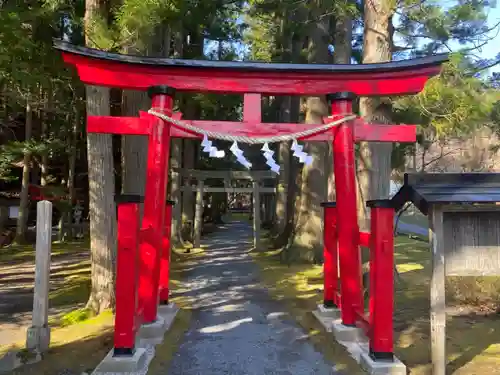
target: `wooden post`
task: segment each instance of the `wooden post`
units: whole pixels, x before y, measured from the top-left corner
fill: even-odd
[[[37,205],[36,236],[35,281],[32,320],[32,326],[28,329],[26,345],[27,349],[40,353],[47,352],[50,342],[50,330],[48,322],[49,287],[52,232],[52,203],[48,201],[39,201]]]
[[[432,270],[430,290],[430,314],[431,336],[431,354],[433,370],[433,375],[445,375],[446,371],[446,332],[445,289],[445,263],[443,227],[443,213],[440,207],[433,206],[429,214],[430,220],[430,231],[429,231],[432,254]]]
[[[198,182],[196,198],[195,220],[194,225],[194,247],[199,249],[201,240],[201,234],[203,223],[203,203],[204,181],[201,179],[199,179]]]
[[[224,178],[224,182],[225,194],[224,192],[225,198],[225,215],[223,221],[230,220],[230,210],[229,205],[231,193],[231,180],[228,178]]]
[[[182,225],[182,205],[178,202],[182,202],[181,181],[180,174],[176,171],[171,171],[171,193],[172,199],[179,203],[174,206],[172,212],[171,238],[176,242],[178,234],[181,233]],[[178,152],[174,147],[171,153]],[[175,142],[173,142],[171,146],[176,147],[178,146],[174,146]],[[171,160],[175,160],[172,157]]]
[[[260,227],[261,229],[260,210],[261,206],[260,204],[260,200],[259,181],[254,180],[253,183],[253,222],[254,242],[254,246],[257,250],[260,246]]]
[[[261,207],[263,208],[262,211],[262,216],[264,216],[260,219],[265,223],[269,222],[268,221],[268,208],[269,206],[268,201],[269,195],[267,194],[263,194],[262,196],[262,200]]]

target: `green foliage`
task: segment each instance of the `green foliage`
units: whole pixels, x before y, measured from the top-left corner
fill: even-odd
[[[450,62],[444,66],[440,75],[429,80],[424,90],[418,95],[401,98],[394,102],[397,118],[406,122],[419,124],[420,130],[423,134],[432,135],[438,138],[442,136],[466,134],[483,125],[488,124],[493,107],[495,95],[494,91],[487,88],[480,79],[466,75],[460,66],[463,57],[459,55],[453,55]]]
[[[63,327],[69,326],[78,323],[85,321],[93,317],[93,312],[89,309],[79,309],[70,312],[62,316],[60,321],[60,325]]]
[[[479,45],[486,41],[494,34],[488,25],[488,13],[491,3],[474,0],[455,1],[444,5],[442,1],[432,0],[423,2],[412,0],[401,0],[398,5],[397,13],[399,17],[399,23],[396,27],[396,31],[403,40],[405,49],[410,48],[414,54],[428,54],[443,51],[449,52],[453,50],[452,45],[458,42],[462,47],[463,51],[475,51]]]
[[[495,124],[495,110],[498,99],[498,92],[485,85],[483,80],[467,74],[464,55],[456,54],[451,56],[450,62],[444,65],[441,74],[430,79],[422,92],[417,95],[398,98],[393,101],[393,113],[395,122],[417,124],[417,144],[426,151],[433,143],[443,141],[451,137],[467,137],[477,130],[488,125],[496,130],[500,129]],[[415,144],[398,144],[393,148],[392,159],[392,166],[396,169],[404,170],[406,158],[415,152]]]

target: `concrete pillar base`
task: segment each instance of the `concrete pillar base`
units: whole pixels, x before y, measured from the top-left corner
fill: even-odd
[[[163,318],[165,323],[164,326],[165,331],[169,330],[179,310],[179,308],[176,304],[171,302],[167,305],[160,305],[158,309],[158,314]]]
[[[313,311],[312,313],[327,332],[332,332],[333,326],[334,321],[340,318],[340,310],[336,308],[325,308],[323,304],[318,304],[318,309]]]
[[[145,348],[136,348],[133,355],[127,356],[113,356],[113,349],[112,349],[94,371],[94,374],[107,373],[134,373],[138,372],[146,366],[146,361],[147,357]]]
[[[46,352],[49,348],[50,344],[50,327],[46,326],[42,327],[36,327],[32,326],[28,328],[27,333],[26,348],[29,350],[33,350],[42,353]]]
[[[340,319],[338,319],[332,322],[332,331],[337,341],[349,343],[350,342],[357,342],[363,340],[363,333],[361,329],[356,327],[345,326]]]
[[[334,319],[340,319],[341,315],[341,310],[338,308],[328,308],[326,307],[322,304],[318,304],[318,310],[317,310],[321,315],[326,317],[330,317]]]
[[[156,345],[160,344],[163,340],[164,335],[166,331],[166,323],[164,318],[158,315],[156,320],[152,323],[144,324],[139,328],[138,337],[141,343],[143,342],[152,345]]]
[[[384,361],[378,360],[376,361],[371,358],[368,351],[364,350],[361,352],[360,363],[362,369],[371,375],[406,375],[407,371],[406,367],[400,360],[395,357],[393,361]]]

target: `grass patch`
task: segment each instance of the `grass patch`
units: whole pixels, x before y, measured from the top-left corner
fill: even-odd
[[[90,288],[91,284],[90,275],[90,271],[88,274],[80,275],[69,275],[65,277],[60,288],[53,290],[49,293],[49,302],[51,306],[60,306],[77,305],[86,302],[90,294]]]
[[[430,291],[431,257],[429,247],[426,242],[412,240],[400,235],[397,239],[395,247],[395,260],[403,281],[396,286],[395,303],[395,326],[397,345],[396,354],[412,369],[412,374],[423,375],[432,373],[430,363],[430,346],[429,295]],[[457,282],[451,278],[447,278],[448,305],[451,311],[459,312],[462,308],[466,313],[458,314],[448,314],[446,331],[447,337],[447,353],[448,357],[447,374],[500,374],[500,340],[497,335],[500,330],[500,317],[496,315],[481,315],[469,305],[461,304],[466,301],[454,300],[449,293],[454,291],[452,287]],[[481,289],[477,289],[477,295],[481,295]]]
[[[0,266],[2,263],[23,262],[35,261],[35,245],[33,244],[21,245],[17,244],[13,244],[6,247],[0,248]],[[89,240],[87,239],[81,241],[76,241],[61,243],[52,243],[51,257],[55,258],[69,254],[87,251],[90,247]]]
[[[250,213],[236,212],[232,213],[228,213],[227,216],[227,222],[236,221],[250,221]]]
[[[431,260],[429,247],[426,242],[414,240],[400,235],[395,242],[395,260],[402,280],[396,285],[395,298],[395,353],[408,367],[413,375],[431,375],[430,354],[429,290]],[[289,267],[280,263],[278,250],[253,253],[254,259],[261,268],[262,280],[276,298],[283,301],[291,312],[310,335],[311,339],[328,359],[347,369],[347,373],[356,374],[359,368],[344,350],[335,343],[331,334],[326,333],[315,320],[311,313],[322,300],[322,267],[306,264],[293,264]],[[500,374],[500,315],[482,315],[475,313],[449,315],[447,321],[447,352],[448,358],[447,373],[459,375],[474,374]]]
[[[87,309],[79,309],[63,315],[51,321],[50,325],[54,327],[51,331],[51,346],[41,362],[31,365],[24,366],[9,373],[13,375],[51,375],[63,373],[67,370],[71,373],[92,372],[113,346],[113,331],[114,317],[111,311],[107,311],[93,318]],[[173,302],[186,309],[179,312],[170,331],[166,333],[164,344],[157,347],[157,354],[150,367],[148,374],[164,373],[177,349],[179,343],[188,327],[191,315],[187,300],[180,298],[172,298]],[[75,301],[84,296],[83,303],[88,297],[88,287],[84,287],[84,283],[91,282],[88,278],[76,277],[69,272],[63,286],[69,291],[57,290],[51,296],[51,302],[66,302]],[[190,259],[199,256],[202,252],[186,254],[182,249],[174,249],[172,258],[171,279],[172,288],[178,288],[188,263]],[[0,349],[0,358],[9,350],[17,350],[23,353],[24,341]]]
[[[428,218],[419,212],[420,211],[410,212],[409,210],[404,212],[401,216],[400,221],[404,222],[404,223],[416,225],[426,228],[428,227]]]
[[[60,319],[60,325],[63,327],[69,326],[78,323],[84,322],[93,317],[93,312],[89,309],[84,309],[79,309],[68,313],[63,315]]]
[[[109,311],[105,313],[77,324],[62,328],[56,328],[51,331],[51,348],[44,356],[43,360],[35,364],[24,366],[15,370],[10,373],[12,375],[29,375],[33,374],[42,375],[50,375],[59,374],[69,370],[73,373],[78,373],[93,370],[112,347],[112,338],[113,316]],[[12,348],[20,349],[24,346],[24,342],[20,342],[13,345]]]

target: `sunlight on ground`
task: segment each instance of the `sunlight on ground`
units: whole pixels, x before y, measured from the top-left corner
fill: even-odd
[[[430,337],[429,310],[430,252],[428,243],[399,235],[395,244],[395,260],[402,281],[396,283],[395,300],[395,315],[394,322],[395,330],[396,354],[410,369],[412,374],[419,375],[431,374],[430,357]],[[261,269],[262,279],[276,298],[283,300],[302,326],[306,328],[312,340],[325,355],[335,361],[350,363],[352,368],[349,373],[356,373],[360,369],[341,348],[335,348],[331,334],[326,334],[310,314],[322,300],[322,267],[304,264],[287,265],[280,263],[279,250],[253,253],[254,259]],[[500,374],[500,318],[496,316],[476,316],[447,317],[447,346],[448,362],[447,373],[456,375],[483,374]]]
[[[23,245],[14,244],[6,247],[0,248],[0,262],[23,261],[29,261],[34,260],[35,250],[35,245],[31,244]],[[63,243],[52,243],[51,256],[56,257],[63,255],[84,251],[89,248],[89,243],[88,239],[83,241],[75,241]]]
[[[113,316],[109,311],[96,317],[89,319],[84,322],[67,327],[51,329],[51,348],[42,361],[33,365],[25,366],[15,370],[9,374],[14,375],[26,375],[30,374],[45,375],[49,375],[58,374],[68,369],[75,371],[82,372],[96,366],[107,353],[111,346],[112,329],[114,320]],[[0,356],[4,354],[8,350],[21,350],[21,355],[23,355],[25,342],[21,341],[14,344],[7,348],[0,349]]]
[[[50,306],[74,306],[73,311],[50,318],[51,334],[51,347],[41,362],[28,366],[24,366],[10,373],[10,375],[53,375],[68,371],[72,373],[91,372],[112,348],[112,341],[114,317],[111,311],[105,312],[95,317],[91,317],[88,310],[75,307],[85,303],[89,297],[90,287],[90,274],[89,261],[85,260],[67,266],[63,265],[50,275],[57,281],[58,286],[49,292]],[[155,369],[164,368],[177,349],[178,343],[189,326],[190,312],[182,309],[176,318],[176,322],[166,336],[166,343],[157,347],[160,358],[153,361],[148,374],[155,374]],[[185,253],[185,249],[176,249],[172,250],[171,284],[174,289],[182,285],[182,275],[189,260],[203,254],[203,249],[192,249],[190,253]],[[0,250],[0,262],[22,261],[29,262],[34,260],[34,249],[32,245],[23,247],[15,246]],[[81,243],[54,244],[52,254],[70,254],[76,251],[83,252],[88,249],[88,243]],[[20,351],[21,357],[28,354],[24,349],[25,345],[24,340],[8,346],[0,346],[0,359],[8,350]],[[189,308],[188,301],[181,298],[171,299],[182,308]],[[164,374],[163,369],[159,374]]]
[[[245,318],[241,319],[235,321],[222,324],[208,327],[205,327],[199,330],[199,332],[208,334],[213,333],[217,333],[230,330],[236,328],[242,324],[252,322],[253,320],[250,316],[249,318]]]

